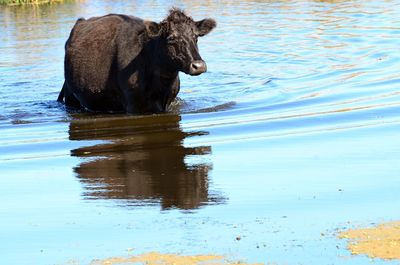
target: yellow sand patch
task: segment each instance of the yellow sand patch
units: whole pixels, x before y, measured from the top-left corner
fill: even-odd
[[[340,234],[338,238],[344,238],[349,239],[348,249],[350,250],[352,254],[365,254],[372,258],[393,259],[400,259],[400,222],[391,222],[389,223],[382,224],[372,228],[358,229],[351,229]]]
[[[147,253],[138,256],[124,257],[118,257],[101,260],[94,260],[90,265],[104,265],[127,264],[133,264],[137,265],[141,264],[150,265],[232,265],[236,264],[247,265],[263,265],[261,264],[247,264],[239,262],[229,263],[223,260],[222,256],[207,255],[189,256],[183,256],[172,254],[163,254],[155,252]]]

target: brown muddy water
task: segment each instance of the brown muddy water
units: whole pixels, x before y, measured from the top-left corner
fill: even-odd
[[[195,3],[188,1],[79,1],[33,7],[0,7],[0,264],[85,264],[114,257],[140,256],[152,252],[162,255],[197,256],[205,255],[226,257],[230,260],[253,264],[399,264],[398,260],[371,259],[366,255],[353,255],[346,249],[347,241],[336,237],[340,231],[357,226],[369,227],[373,223],[400,220],[400,132],[400,1],[234,1]],[[63,46],[76,19],[109,13],[125,13],[160,21],[172,5],[184,8],[196,19],[213,16],[219,24],[216,30],[199,42],[202,57],[207,61],[209,72],[197,77],[181,75],[182,90],[172,112],[164,115],[141,116],[70,113],[55,101],[63,82]]]

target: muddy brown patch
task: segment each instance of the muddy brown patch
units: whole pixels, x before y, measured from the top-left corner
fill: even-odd
[[[400,221],[396,221],[398,222],[393,222],[381,224],[375,227],[358,229],[351,229],[342,233],[337,237],[342,238],[349,239],[348,249],[349,249],[353,255],[359,254],[363,254],[367,255],[372,258],[393,259],[400,259]]]
[[[236,264],[247,265],[262,265],[261,263],[253,264],[247,264],[240,261],[229,262],[225,260],[223,256],[213,255],[205,255],[187,256],[172,254],[164,254],[156,252],[151,252],[136,256],[124,257],[115,257],[102,260],[96,260],[92,261],[91,265],[103,265],[126,264],[135,264],[158,265],[172,265],[170,264],[179,265],[232,265]]]

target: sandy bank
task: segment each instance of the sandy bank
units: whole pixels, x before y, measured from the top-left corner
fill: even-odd
[[[136,256],[122,257],[114,257],[102,260],[94,260],[90,265],[103,265],[126,264],[137,263],[149,265],[168,265],[172,264],[177,265],[232,265],[236,264],[247,265],[262,265],[261,263],[255,264],[250,264],[244,263],[240,261],[230,261],[226,260],[224,256],[211,255],[207,255],[185,256],[173,254],[163,254],[155,252],[151,252]]]
[[[339,238],[349,239],[348,249],[350,250],[352,254],[363,254],[367,255],[372,258],[393,259],[400,259],[400,221],[396,221],[398,222],[393,222],[381,224],[375,227],[358,229],[351,229],[340,234]]]

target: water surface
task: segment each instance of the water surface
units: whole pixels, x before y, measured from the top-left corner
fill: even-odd
[[[371,260],[364,256],[350,256],[345,242],[336,238],[337,229],[399,219],[400,157],[399,131],[400,127],[400,6],[398,1],[227,1],[200,3],[188,1],[79,1],[33,7],[0,7],[0,239],[1,260],[5,264],[87,264],[96,259],[155,251],[188,255],[213,254],[251,262],[288,264],[397,264],[389,261]],[[76,19],[111,13],[125,13],[156,21],[162,20],[171,4],[186,9],[196,20],[212,16],[219,24],[214,31],[199,41],[199,48],[208,65],[208,72],[196,78],[181,74],[181,92],[173,110],[169,114],[143,116],[79,113],[68,112],[56,99],[63,83],[63,46]]]

